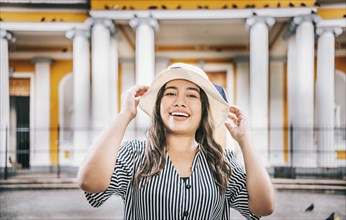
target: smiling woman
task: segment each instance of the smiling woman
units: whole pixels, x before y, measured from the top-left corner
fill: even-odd
[[[78,180],[80,186],[86,193],[87,199],[91,205],[97,207],[101,205],[113,194],[121,196],[125,204],[124,219],[230,219],[230,207],[237,210],[248,219],[258,219],[273,212],[274,197],[273,188],[268,175],[251,143],[247,129],[246,117],[238,107],[228,105],[208,78],[204,71],[194,66],[181,63],[177,63],[158,74],[150,86],[135,86],[123,94],[123,106],[121,111],[88,153],[79,171]],[[132,140],[121,143],[128,124],[137,116],[137,105],[151,117],[152,121],[147,133],[147,141]],[[224,123],[232,136],[239,144],[243,152],[246,171],[238,164],[232,152],[228,149],[224,150],[214,139],[215,127]]]

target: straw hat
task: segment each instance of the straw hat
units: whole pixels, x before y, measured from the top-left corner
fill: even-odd
[[[213,84],[209,81],[208,77],[205,72],[201,69],[195,66],[183,63],[175,63],[157,75],[151,84],[146,94],[141,97],[139,105],[140,109],[141,109],[151,117],[152,116],[158,92],[163,85],[172,80],[179,79],[184,79],[196,84],[198,86],[207,94],[210,106],[211,113],[215,123],[216,127],[217,127],[226,121],[228,112],[229,112],[229,107],[227,103],[220,94]]]

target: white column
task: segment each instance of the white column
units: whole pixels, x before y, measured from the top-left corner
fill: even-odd
[[[232,104],[239,106],[248,117],[249,115],[249,56],[235,56],[233,59],[235,88],[234,86],[230,87],[234,90],[233,100],[229,100],[229,103]],[[237,142],[234,141],[232,137],[229,134],[228,137],[227,141],[230,142],[231,147],[240,163],[244,166],[244,161],[243,159],[241,150]],[[232,144],[233,141],[233,146]]]
[[[73,160],[72,165],[79,166],[88,148],[90,143],[89,139],[90,135],[89,131],[90,127],[91,108],[90,101],[90,43],[89,45],[90,31],[87,29],[75,29],[67,32],[66,35],[69,39],[73,39],[73,155],[72,153]]]
[[[49,58],[40,57],[36,57],[32,61],[35,65],[35,108],[34,137],[34,145],[32,150],[34,155],[31,165],[51,165],[50,160],[50,96],[50,66],[53,60]]]
[[[250,106],[249,97],[249,85],[250,87],[249,80],[249,57],[238,57],[234,58],[235,67],[236,71],[235,70],[236,89],[235,100],[231,103],[238,105],[244,112],[248,117],[250,109],[249,104]]]
[[[288,164],[293,165],[293,160],[292,162],[293,155],[290,153],[294,151],[291,148],[293,144],[292,142],[291,144],[291,136],[294,135],[290,133],[290,127],[294,125],[293,124],[294,113],[297,109],[296,98],[296,96],[297,98],[295,86],[296,87],[297,70],[296,49],[296,38],[293,34],[288,40],[287,57],[287,83],[288,105],[288,127],[286,128],[289,136],[287,146],[288,144],[288,148],[286,153],[288,154]]]
[[[158,30],[158,24],[157,20],[150,18],[133,18],[129,23],[132,28],[136,30],[136,84],[150,85],[154,78],[155,74],[155,40],[154,35],[156,30]],[[135,123],[136,124],[137,138],[141,139],[145,138],[145,131],[150,123],[150,119],[143,111],[138,111]]]
[[[121,89],[122,89],[121,93],[125,92],[132,87],[135,83],[135,63],[134,59],[120,59],[121,71],[121,76],[122,74],[121,81]],[[126,132],[123,139],[126,140],[132,140],[136,138],[136,133],[135,120],[131,121],[126,130]]]
[[[294,153],[293,158],[293,167],[316,167],[316,149],[313,138],[314,114],[314,26],[313,22],[317,21],[318,16],[312,16],[307,16],[295,17],[293,21],[297,25],[296,34],[296,64],[295,93],[294,117],[292,118],[293,134],[293,149]]]
[[[114,26],[111,20],[103,19],[92,19],[87,21],[92,25],[92,113],[92,117],[93,136],[92,134],[93,142],[97,138],[104,128],[107,127],[114,117],[112,113],[111,107],[115,101],[112,97],[113,97],[114,90],[112,90],[114,81],[112,81],[110,66],[110,51],[111,33],[114,29]]]
[[[9,60],[8,41],[14,36],[10,32],[0,29],[0,87],[0,167],[5,167],[5,163],[8,159],[9,153],[5,159],[5,151],[9,149],[9,110],[10,110],[9,103]],[[8,166],[10,164],[7,162]],[[7,128],[7,133],[6,131]]]
[[[284,155],[285,144],[284,146],[284,104],[283,106],[284,100],[284,63],[286,60],[286,58],[280,57],[274,57],[270,59],[270,72],[269,76],[270,86],[270,132],[270,164],[273,166],[281,166],[287,164],[284,159],[287,159],[287,151]]]
[[[136,84],[143,84],[150,85],[154,77],[155,73],[155,40],[154,36],[155,32],[158,28],[158,24],[157,20],[150,18],[135,18],[130,21],[130,26],[136,30]]]
[[[342,28],[333,27],[335,28],[318,28],[316,32],[319,36],[318,40],[317,61],[317,71],[316,92],[317,136],[317,162],[320,167],[331,167],[335,166],[336,155],[334,145],[334,103],[335,97],[334,93],[335,57],[335,36],[342,34]]]
[[[269,122],[268,117],[268,70],[269,60],[268,52],[269,48],[268,41],[268,28],[274,24],[275,22],[274,18],[270,17],[251,17],[246,20],[247,25],[250,29],[250,120],[252,127],[252,134],[262,159],[265,164],[268,165],[269,156],[268,127]]]
[[[123,93],[127,91],[129,89],[136,83],[135,80],[135,61],[132,59],[120,59],[121,71],[121,76],[122,74],[121,81],[121,93]]]
[[[227,89],[226,91],[228,102],[229,104],[234,105],[235,103],[235,87],[234,89],[235,81],[235,77],[234,68],[235,68],[233,63],[231,63],[229,67],[227,69],[227,74],[226,72],[227,80],[226,85]],[[233,139],[227,130],[228,129],[225,129],[226,135],[226,147],[231,148],[233,148],[236,144],[235,140]]]
[[[110,78],[110,87],[111,91],[115,91],[110,94],[111,95],[110,99],[113,100],[110,107],[111,109],[111,115],[115,116],[118,112],[118,62],[118,45],[117,36],[118,35],[114,34],[111,36],[110,49],[110,69],[111,73]]]
[[[230,104],[234,104],[235,95],[235,91],[234,87],[235,83],[234,68],[235,68],[233,63],[230,63],[228,68],[227,69],[226,75],[227,79],[226,84],[227,89],[226,92],[229,105]]]

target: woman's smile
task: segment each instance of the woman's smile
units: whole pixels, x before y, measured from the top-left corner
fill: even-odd
[[[174,111],[170,112],[171,117],[172,115],[173,120],[182,121],[183,121],[187,120],[190,116],[190,114],[185,111],[176,110],[172,110]]]

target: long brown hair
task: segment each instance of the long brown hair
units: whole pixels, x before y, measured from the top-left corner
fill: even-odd
[[[222,146],[217,143],[214,138],[214,132],[215,128],[213,119],[211,115],[208,98],[205,92],[200,88],[200,94],[202,106],[202,116],[200,124],[196,132],[195,137],[196,141],[200,144],[200,149],[206,157],[210,169],[219,188],[220,194],[223,195],[226,189],[228,180],[231,174],[231,167],[229,163],[225,158]],[[138,171],[136,171],[133,183],[135,189],[139,189],[139,183],[142,178],[146,182],[153,176],[159,174],[166,164],[167,145],[166,134],[166,129],[163,123],[160,113],[160,106],[166,84],[159,90],[155,104],[154,111],[151,123],[147,132],[147,144],[145,152],[145,162],[139,167]]]

